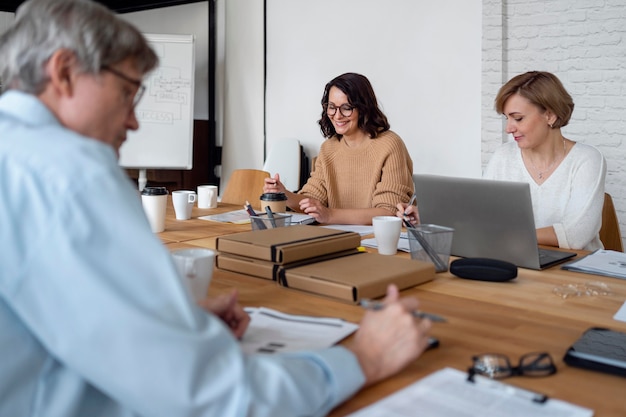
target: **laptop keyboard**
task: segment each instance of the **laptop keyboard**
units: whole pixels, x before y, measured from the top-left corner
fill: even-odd
[[[541,267],[549,266],[549,265],[557,263],[569,259],[575,255],[575,253],[539,248],[539,263]]]

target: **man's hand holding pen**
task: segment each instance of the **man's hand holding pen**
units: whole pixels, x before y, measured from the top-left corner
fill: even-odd
[[[359,330],[355,334],[353,341],[348,347],[356,356],[362,368],[366,378],[366,385],[370,385],[395,373],[419,356],[426,348],[428,344],[429,334],[432,323],[427,317],[416,321],[412,312],[417,311],[419,305],[418,300],[413,297],[400,297],[398,289],[395,285],[390,285],[387,290],[387,295],[382,301],[383,308],[368,310],[361,321]]]

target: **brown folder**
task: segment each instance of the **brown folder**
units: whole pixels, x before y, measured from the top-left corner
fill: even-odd
[[[294,226],[282,227],[232,234],[218,237],[216,245],[218,252],[248,257],[280,264],[285,264],[305,259],[314,258],[319,256],[356,248],[360,245],[360,237],[359,233],[308,225],[292,225]]]
[[[310,263],[322,261],[355,254],[359,252],[356,248],[348,250],[329,254],[294,262],[287,264],[280,264],[248,257],[230,254],[219,253],[217,257],[216,262],[217,268],[261,278],[278,281],[278,273],[281,267],[292,267],[305,265]]]
[[[402,290],[433,280],[435,276],[435,269],[433,264],[401,257],[380,255],[376,253],[361,253],[353,255],[291,268],[283,266],[278,273],[278,282],[282,286],[357,304],[363,298],[376,298],[384,296],[388,285],[394,283]]]

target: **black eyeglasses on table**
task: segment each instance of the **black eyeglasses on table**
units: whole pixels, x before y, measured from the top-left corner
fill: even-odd
[[[468,370],[468,380],[473,382],[474,375],[479,374],[494,379],[500,379],[515,376],[525,376],[538,377],[551,375],[556,373],[557,369],[551,356],[545,352],[533,352],[521,356],[517,366],[512,366],[508,357],[504,355],[492,353],[478,355],[473,357],[473,365]]]

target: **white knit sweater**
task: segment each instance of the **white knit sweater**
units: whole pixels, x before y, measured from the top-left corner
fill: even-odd
[[[524,165],[520,149],[514,141],[501,146],[493,155],[482,177],[490,179],[526,182],[530,184],[531,195],[536,228],[552,226],[554,228],[560,248],[593,250],[603,248],[599,235],[604,195],[606,164],[604,157],[595,147],[577,142],[565,158],[543,184],[538,185]]]

